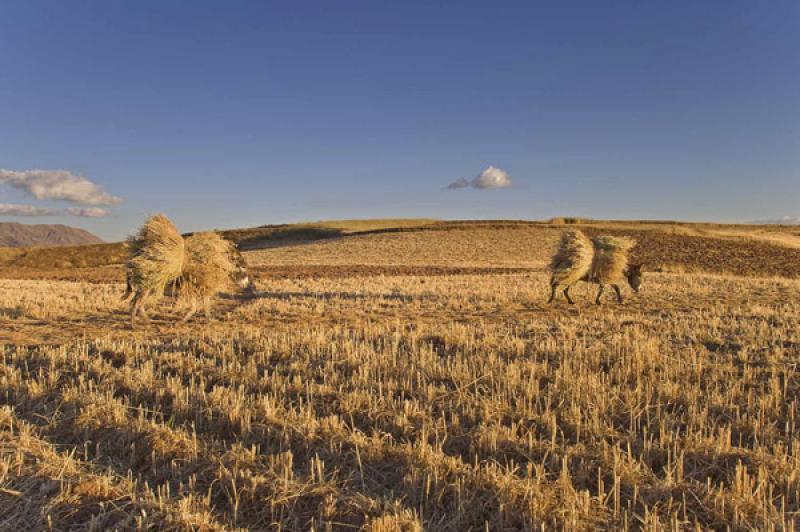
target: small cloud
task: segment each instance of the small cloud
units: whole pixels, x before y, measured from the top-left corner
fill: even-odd
[[[108,215],[109,211],[105,209],[96,207],[80,208],[67,208],[64,212],[69,215],[75,216],[95,218],[100,217],[104,217]]]
[[[0,215],[27,216],[55,216],[61,213],[59,210],[50,208],[40,207],[29,205],[7,204],[0,204]]]
[[[470,187],[483,190],[484,189],[506,188],[511,186],[512,182],[507,172],[500,168],[491,165],[471,180],[463,177],[447,186],[449,190]]]
[[[472,180],[472,186],[479,189],[500,188],[505,188],[511,186],[512,182],[507,172],[499,168],[492,166],[490,166]]]
[[[796,225],[800,224],[800,216],[783,216],[781,217],[767,219],[755,220],[751,222],[752,224],[767,225]]]
[[[0,204],[0,215],[15,216],[61,216],[66,215],[84,217],[102,217],[106,216],[110,213],[105,209],[93,207],[85,208],[73,208],[59,209],[29,205],[13,204]]]
[[[17,171],[0,169],[0,183],[5,183],[19,189],[25,190],[37,199],[63,200],[91,205],[114,205],[122,202],[122,198],[109,194],[99,185],[82,176],[77,175],[65,170],[40,170],[36,169]]]
[[[455,189],[465,188],[470,186],[470,181],[466,178],[462,177],[449,185],[448,186],[447,188],[452,190]]]

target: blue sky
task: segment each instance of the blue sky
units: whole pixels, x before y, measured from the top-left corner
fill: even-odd
[[[0,220],[76,224],[110,240],[125,237],[149,214],[165,212],[183,231],[336,218],[405,217],[542,219],[557,215],[733,221],[800,215],[800,1],[621,2],[148,2],[96,1],[69,2],[3,1],[0,17],[0,170],[0,203],[48,209],[45,216],[1,216]],[[451,182],[473,179],[491,165],[508,173],[509,188],[446,188]],[[19,173],[32,169],[65,170],[71,177],[68,194],[59,180]],[[78,216],[72,208],[105,209],[107,217]]]

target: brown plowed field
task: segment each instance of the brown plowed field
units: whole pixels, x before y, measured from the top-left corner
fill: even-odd
[[[689,272],[723,273],[744,276],[777,276],[791,278],[800,277],[800,249],[771,244],[765,241],[746,238],[718,238],[699,236],[688,236],[658,231],[584,228],[588,235],[611,234],[629,236],[638,242],[633,254],[634,259],[649,265],[654,269],[682,270]]]

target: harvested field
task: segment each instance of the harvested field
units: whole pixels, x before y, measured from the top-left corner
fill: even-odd
[[[114,283],[125,282],[125,271],[121,264],[116,265],[81,268],[41,268],[19,267],[0,267],[0,279],[23,280],[53,280],[95,283]]]
[[[429,276],[509,274],[530,272],[535,270],[531,268],[497,267],[421,266],[393,265],[348,264],[350,265],[313,265],[291,266],[258,266],[251,269],[254,279],[293,279],[322,278],[331,279],[357,277],[390,276]]]
[[[519,267],[543,267],[548,263],[551,250],[557,241],[559,234],[557,230],[542,228],[501,228],[414,230],[361,234],[311,242],[301,245],[280,247],[250,252],[248,258],[254,266],[315,264],[320,265],[348,265],[357,260],[360,264],[383,265],[404,265],[476,267],[492,266]]]
[[[0,279],[3,302],[0,312],[0,529],[333,530],[796,530],[800,515],[800,433],[797,398],[800,393],[800,280],[766,274],[729,276],[687,272],[648,272],[642,294],[625,293],[626,304],[593,305],[594,288],[580,283],[573,293],[577,306],[544,304],[549,292],[546,262],[559,230],[535,227],[410,231],[338,237],[297,247],[275,247],[247,253],[259,288],[251,297],[231,294],[216,303],[213,315],[175,326],[179,312],[166,303],[154,309],[151,326],[131,330],[116,267],[61,271],[83,281]],[[660,241],[684,264],[716,264],[678,250],[737,240],[675,235],[685,242],[631,233],[648,247]],[[747,255],[753,242],[744,242],[719,261]]]

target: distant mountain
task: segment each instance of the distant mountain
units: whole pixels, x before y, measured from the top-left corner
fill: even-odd
[[[33,225],[10,222],[0,222],[0,247],[23,247],[46,246],[63,246],[104,243],[100,238],[85,230],[59,224],[39,224]]]

